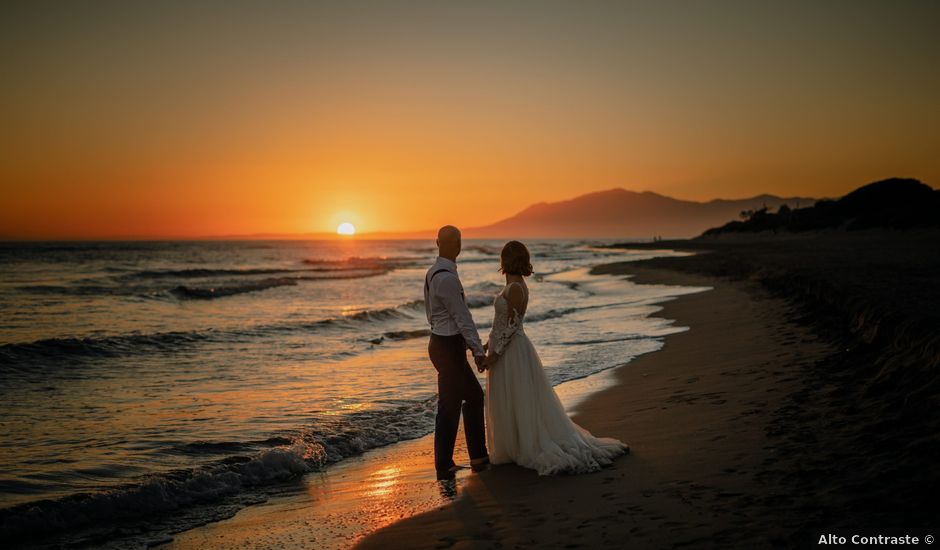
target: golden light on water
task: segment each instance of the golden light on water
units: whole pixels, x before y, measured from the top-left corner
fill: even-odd
[[[348,222],[344,222],[338,225],[336,230],[337,234],[342,235],[355,235],[356,230],[353,224]]]
[[[400,481],[401,471],[399,467],[393,465],[376,470],[369,475],[366,481],[367,488],[365,494],[371,497],[389,497],[395,492],[396,488]]]

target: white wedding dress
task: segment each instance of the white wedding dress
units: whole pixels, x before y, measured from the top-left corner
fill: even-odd
[[[492,464],[513,463],[536,470],[540,475],[591,472],[611,463],[614,458],[627,452],[629,447],[616,439],[596,437],[570,420],[544,372],[541,360],[523,328],[525,305],[521,314],[511,307],[505,295],[511,285],[507,285],[494,299],[495,315],[488,345],[500,356],[486,372],[486,397],[485,401],[487,443]],[[513,282],[524,291],[524,304],[528,304],[528,291],[522,284]]]

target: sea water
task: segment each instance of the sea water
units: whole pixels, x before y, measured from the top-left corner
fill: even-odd
[[[436,378],[426,354],[428,329],[422,299],[424,274],[437,256],[432,241],[231,241],[0,243],[0,538],[29,545],[51,542],[99,546],[142,546],[158,532],[175,531],[231,515],[240,508],[268,497],[286,482],[372,448],[424,435],[433,430]],[[667,320],[650,316],[659,301],[692,290],[678,287],[633,284],[620,277],[587,275],[590,265],[676,253],[668,251],[628,251],[603,248],[601,242],[530,241],[536,275],[531,278],[527,328],[554,385],[625,364],[638,355],[660,349],[663,336],[679,330]],[[468,304],[484,338],[492,321],[492,301],[504,282],[497,270],[501,241],[467,241],[458,262]]]

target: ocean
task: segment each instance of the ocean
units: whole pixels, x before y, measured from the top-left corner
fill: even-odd
[[[431,241],[228,241],[0,243],[0,539],[30,546],[49,544],[141,548],[164,534],[230,516],[239,509],[270,497],[305,473],[317,471],[369,449],[423,436],[433,430],[436,378],[426,354],[428,332],[422,297],[423,276],[437,254]],[[677,253],[669,251],[628,251],[603,248],[604,241],[530,241],[535,270],[526,325],[554,385],[622,365],[639,355],[660,349],[665,335],[684,329],[655,316],[656,303],[695,289],[657,285],[637,285],[618,277],[588,275],[591,265]],[[497,270],[501,241],[467,241],[457,263],[471,310],[485,340],[492,318],[492,301],[504,282]]]

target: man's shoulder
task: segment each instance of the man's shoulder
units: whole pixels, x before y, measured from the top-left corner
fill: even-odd
[[[454,273],[454,269],[452,265],[447,265],[449,263],[438,260],[430,266],[427,271],[428,275],[432,274],[439,271],[446,271]]]
[[[434,266],[427,271],[427,277],[435,277],[433,278],[441,277],[445,277],[445,278],[449,275],[455,278],[459,278],[455,272],[449,268],[444,266]]]
[[[459,282],[459,277],[456,273],[446,266],[436,264],[427,271],[426,278],[429,283],[451,279],[449,280],[455,280]]]

